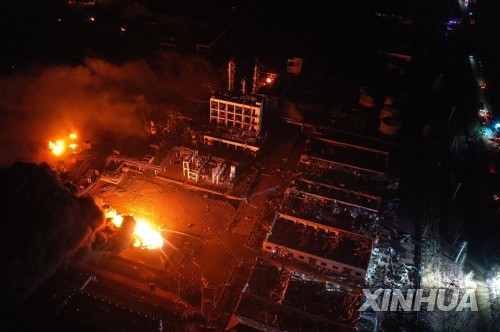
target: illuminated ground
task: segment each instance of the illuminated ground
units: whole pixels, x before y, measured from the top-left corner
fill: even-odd
[[[238,264],[249,258],[255,257],[256,253],[243,246],[253,226],[252,218],[245,219],[247,223],[245,230],[235,234],[227,231],[232,223],[239,201],[229,203],[224,197],[212,198],[203,192],[195,192],[184,189],[180,186],[140,174],[130,174],[126,182],[118,188],[110,187],[97,193],[96,198],[101,199],[122,214],[130,213],[136,217],[156,224],[161,230],[166,242],[163,248],[165,255],[155,250],[128,249],[121,254],[119,258],[114,257],[106,259],[92,265],[145,284],[153,283],[157,288],[176,295],[210,319],[215,319],[220,313],[213,309],[221,299]]]

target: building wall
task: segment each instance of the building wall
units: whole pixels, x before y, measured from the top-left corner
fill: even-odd
[[[261,129],[262,114],[263,108],[263,103],[259,102],[255,102],[254,105],[234,102],[215,98],[210,98],[210,122],[229,127],[234,127],[259,133]]]
[[[271,242],[264,241],[263,246],[263,250],[268,253],[276,255],[277,254],[283,257],[293,257],[293,258],[318,267],[320,267],[345,275],[360,279],[365,279],[366,274],[366,270],[345,264],[324,258],[317,256],[304,252],[290,248],[281,246]]]

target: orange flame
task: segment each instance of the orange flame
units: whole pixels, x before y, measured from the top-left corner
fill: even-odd
[[[107,210],[106,213],[106,218],[111,220],[114,225],[119,228],[121,225],[123,221],[123,219],[122,215],[118,215],[116,211],[117,210]]]
[[[144,221],[140,220],[136,220],[136,226],[134,230],[133,234],[135,241],[133,245],[135,247],[139,247],[149,249],[155,249],[163,247],[163,239],[160,233],[155,229],[148,223]]]
[[[134,239],[133,247],[138,247],[144,249],[155,249],[163,247],[163,239],[160,233],[154,226],[147,222],[140,220],[136,220],[136,225],[134,231],[132,235]],[[124,216],[117,214],[116,210],[106,210],[106,218],[110,219],[113,224],[118,228],[120,228],[122,224]]]
[[[53,154],[57,156],[61,155],[65,150],[65,146],[64,141],[60,140],[58,140],[54,143],[51,141],[49,141],[49,147],[52,151]]]
[[[78,145],[74,143],[67,145],[66,141],[64,140],[59,140],[55,141],[55,143],[51,141],[49,141],[49,148],[55,156],[61,156],[66,150],[68,146],[71,150],[75,150],[78,146]],[[70,133],[68,136],[70,140],[76,140],[79,136],[75,133]]]

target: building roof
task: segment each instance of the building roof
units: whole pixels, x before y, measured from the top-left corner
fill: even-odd
[[[342,205],[332,201],[321,201],[293,191],[290,191],[283,201],[281,206],[280,213],[299,218],[330,227],[332,227],[360,234],[372,234],[371,229],[374,223],[375,217],[374,213],[363,209]]]
[[[329,143],[313,137],[304,154],[316,158],[344,165],[380,173],[385,173],[387,166],[388,158],[388,154],[384,153],[377,153],[364,150],[351,146],[334,143]]]
[[[332,165],[331,167],[327,168],[321,167],[314,165],[298,164],[298,178],[308,181],[318,182],[328,185],[349,189],[350,191],[363,193],[374,196],[381,197],[383,190],[387,187],[388,182],[385,176],[359,170],[355,171],[352,168]]]
[[[269,242],[292,249],[300,251],[348,265],[367,270],[370,258],[372,246],[372,239],[360,235],[358,236],[340,231],[337,236],[334,232],[329,232],[325,229],[321,228],[316,229],[311,227],[282,218],[277,218],[267,240]]]
[[[331,186],[317,182],[314,182],[301,179],[295,179],[293,183],[292,188],[306,195],[315,197],[321,199],[331,200],[341,204],[364,208],[377,213],[380,203],[380,198],[354,192],[344,188]]]
[[[218,92],[220,93],[216,93],[210,98],[212,99],[216,99],[239,104],[249,105],[257,107],[261,107],[262,103],[262,98],[256,97],[257,96],[245,95],[243,96],[235,94],[226,93]]]

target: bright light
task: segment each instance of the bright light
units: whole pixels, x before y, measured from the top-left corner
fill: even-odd
[[[67,145],[67,141],[63,140],[60,139],[55,141],[55,143],[51,141],[48,142],[49,148],[55,156],[61,156],[66,150],[68,147],[73,150],[77,148],[78,145],[74,143]],[[78,136],[77,135],[76,133],[70,133],[67,137],[71,140],[76,140]]]
[[[54,155],[59,156],[65,151],[65,146],[64,141],[60,140],[58,140],[54,143],[51,141],[49,141],[49,148],[52,152]]]
[[[272,81],[272,80],[269,76],[266,80],[267,83],[271,83]]]
[[[117,214],[116,210],[107,210],[106,213],[106,217],[107,219],[111,219],[111,221],[117,228],[121,227],[123,220],[123,216]]]
[[[94,23],[95,19],[94,17],[90,17],[89,19],[92,23],[93,21]]]
[[[134,231],[132,235],[134,239],[133,246],[144,249],[157,249],[163,247],[163,239],[160,233],[154,226],[149,223],[145,221],[136,219],[136,225]],[[123,220],[123,216],[117,213],[116,210],[106,210],[105,215],[107,219],[110,219],[114,226],[118,228],[122,227]]]
[[[497,275],[497,276],[493,278],[487,279],[487,283],[492,296],[495,298],[500,296],[500,275]]]
[[[465,288],[470,289],[475,289],[477,288],[477,284],[476,283],[473,279],[474,278],[474,274],[472,270],[471,272],[470,272],[464,276],[464,284]]]
[[[496,123],[495,126],[495,128],[500,128],[500,123]]]
[[[139,247],[147,249],[155,249],[163,247],[163,239],[160,233],[156,230],[148,223],[144,221],[140,220],[136,220],[136,226],[133,235],[135,240],[134,247]]]

